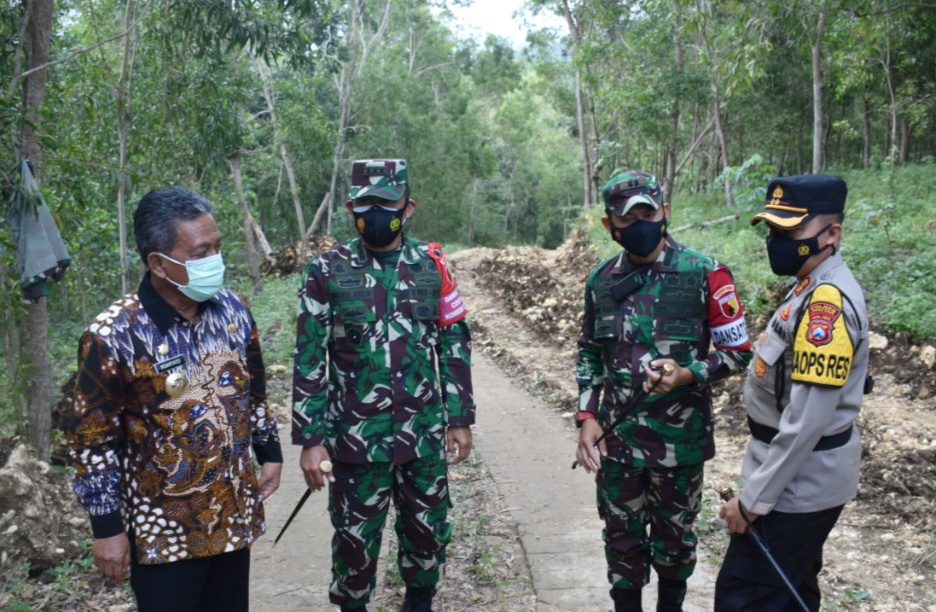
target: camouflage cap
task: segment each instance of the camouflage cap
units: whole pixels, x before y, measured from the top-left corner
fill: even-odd
[[[655,209],[659,209],[663,205],[664,199],[663,191],[654,175],[643,171],[626,171],[615,174],[603,187],[601,191],[606,210],[622,217],[634,206],[640,204],[648,205]]]
[[[405,195],[408,182],[408,176],[407,163],[405,159],[369,159],[353,161],[351,176],[351,186],[349,194],[349,198],[353,200],[365,197],[376,197],[391,201],[397,201]]]

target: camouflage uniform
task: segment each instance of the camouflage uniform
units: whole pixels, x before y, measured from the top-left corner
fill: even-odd
[[[659,576],[668,580],[685,580],[694,570],[696,537],[690,528],[699,509],[704,461],[715,455],[708,383],[742,370],[752,357],[742,310],[729,269],[700,252],[684,247],[667,236],[661,253],[646,271],[646,280],[637,291],[617,302],[612,288],[636,268],[624,251],[593,268],[586,285],[584,316],[577,363],[577,379],[580,391],[579,411],[594,413],[605,430],[608,453],[598,473],[598,508],[605,525],[604,535],[609,580],[616,589],[638,589],[648,582],[651,561]],[[607,431],[645,382],[644,368],[653,360],[668,357],[694,373],[696,383],[644,399],[614,431]]]
[[[321,254],[307,265],[300,293],[294,381],[293,441],[306,447],[324,444],[335,461],[329,506],[334,529],[331,601],[349,608],[363,607],[373,596],[381,535],[391,496],[397,509],[396,530],[400,541],[399,566],[405,584],[416,587],[433,587],[439,580],[450,535],[444,437],[446,426],[469,426],[475,421],[470,372],[470,335],[462,308],[451,324],[439,307],[447,274],[439,246],[403,237],[402,248],[391,253],[372,253],[358,237]]]

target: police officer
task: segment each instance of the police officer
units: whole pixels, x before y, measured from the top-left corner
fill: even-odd
[[[471,449],[474,414],[470,368],[470,336],[463,305],[439,244],[416,241],[401,231],[417,206],[410,196],[407,162],[402,159],[373,159],[353,162],[348,208],[359,236],[321,254],[307,264],[300,292],[293,395],[293,442],[303,446],[300,463],[310,490],[320,490],[326,484],[321,462],[331,460],[329,510],[333,526],[331,600],[343,610],[364,610],[373,598],[381,537],[391,499],[397,511],[395,527],[399,542],[398,565],[406,590],[403,611],[429,611],[443,567],[451,530],[447,517],[449,502],[445,450],[454,455],[454,464],[466,459]]]
[[[767,251],[771,268],[776,275],[795,277],[796,281],[759,339],[743,392],[751,435],[742,469],[743,493],[720,510],[733,536],[716,583],[716,611],[800,609],[794,596],[746,532],[753,529],[767,545],[802,600],[812,610],[819,610],[820,598],[817,576],[822,566],[822,547],[846,503],[857,494],[861,445],[855,422],[861,407],[868,365],[868,320],[862,291],[839,252],[847,188],[843,180],[836,176],[806,175],[775,179],[768,185],[766,209],[752,219],[752,225],[764,220],[768,224]]]
[[[605,523],[604,538],[611,594],[617,612],[641,610],[642,587],[649,581],[651,565],[659,575],[658,611],[680,611],[686,592],[686,581],[695,568],[697,539],[691,528],[700,507],[704,461],[715,455],[709,384],[742,370],[752,357],[741,304],[729,269],[706,255],[677,243],[667,233],[670,207],[655,176],[644,171],[619,172],[601,189],[607,214],[602,223],[625,250],[594,267],[586,283],[584,319],[578,346],[577,377],[580,393],[577,421],[581,428],[576,459],[590,472],[597,472],[598,511]],[[642,390],[651,392],[643,401],[638,396]]]

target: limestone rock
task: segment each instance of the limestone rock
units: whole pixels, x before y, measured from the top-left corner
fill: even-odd
[[[87,519],[78,504],[66,475],[50,468],[48,464],[37,459],[32,449],[21,444],[13,449],[5,465],[0,468],[0,547],[5,553],[0,561],[2,567],[26,561],[33,570],[42,570],[59,565],[69,558],[74,558],[82,553],[79,543],[90,535]]]

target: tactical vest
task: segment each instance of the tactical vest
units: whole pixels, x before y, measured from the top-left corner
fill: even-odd
[[[621,276],[598,276],[594,286],[594,339],[604,344],[605,363],[611,350],[619,366],[624,362],[632,361],[635,344],[653,348],[662,356],[669,357],[682,364],[693,361],[693,350],[697,360],[708,354],[708,346],[702,342],[707,316],[704,292],[705,270],[692,268],[685,270],[648,271],[647,280],[639,290],[619,302],[615,297],[611,287],[621,281]]]
[[[355,267],[346,261],[334,261],[331,266],[328,289],[329,300],[333,316],[333,332],[336,338],[346,338],[351,344],[360,345],[367,335],[367,331],[376,321],[378,296],[384,296],[384,290],[368,284],[367,273],[372,269],[368,266]],[[397,267],[398,273],[396,287],[391,290],[391,295],[387,300],[387,307],[422,325],[434,325],[439,317],[438,301],[440,296],[442,280],[433,262],[428,257],[420,262],[409,264],[401,260]]]

